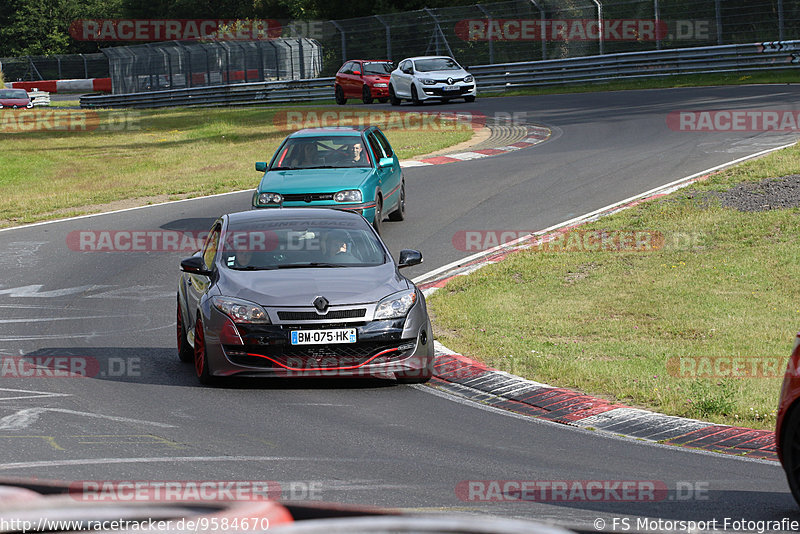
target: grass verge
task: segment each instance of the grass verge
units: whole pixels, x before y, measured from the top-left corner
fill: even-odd
[[[0,195],[4,199],[0,207],[0,226],[8,226],[98,211],[125,200],[145,204],[147,199],[168,200],[256,187],[261,175],[253,170],[254,162],[268,160],[290,130],[280,127],[279,109],[234,108],[230,109],[174,109],[155,111],[34,110],[41,113],[67,113],[61,124],[72,131],[54,131],[54,120],[37,122],[33,131],[23,131],[22,112],[0,112]],[[469,140],[474,132],[461,124],[450,128],[444,127],[431,136],[431,130],[383,128],[400,159],[431,152]],[[303,108],[303,112],[322,111],[326,108]]]
[[[800,168],[800,148],[795,146],[737,166],[669,196],[644,203],[580,228],[584,231],[640,231],[664,237],[664,246],[641,252],[587,251],[565,239],[564,246],[517,252],[502,262],[453,280],[429,300],[438,339],[450,348],[502,370],[536,380],[668,414],[772,430],[782,377],[800,319],[800,207],[749,213],[723,207],[712,192],[726,190],[739,183],[795,174]],[[757,376],[749,377],[753,364],[758,366]],[[721,358],[738,358],[742,361],[726,363]]]

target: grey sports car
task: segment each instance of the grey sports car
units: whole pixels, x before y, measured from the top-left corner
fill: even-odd
[[[434,356],[433,335],[423,295],[412,282],[399,273],[398,268],[422,263],[421,252],[402,249],[397,265],[373,227],[359,214],[329,209],[303,208],[288,210],[257,210],[225,215],[215,221],[201,250],[181,262],[177,300],[177,337],[180,360],[193,362],[200,382],[206,384],[225,376],[393,376],[401,383],[422,383],[432,377]]]

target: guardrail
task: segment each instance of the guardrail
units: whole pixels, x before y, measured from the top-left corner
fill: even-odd
[[[479,91],[501,91],[519,87],[540,86],[691,74],[753,71],[790,68],[800,63],[800,41],[785,41],[750,44],[729,45],[645,52],[638,52],[541,61],[477,66],[469,67],[470,72],[476,77]]]
[[[255,105],[269,103],[280,103],[303,102],[333,99],[333,89],[334,77],[301,80],[247,83],[167,90],[116,95],[81,96],[80,101],[82,108],[117,107],[152,108],[178,106],[206,106]]]
[[[800,63],[800,41],[773,42],[613,54],[565,59],[473,66],[468,69],[476,78],[479,92],[494,92],[524,87],[704,73],[745,72],[792,68]],[[262,82],[102,96],[85,96],[80,99],[82,108],[107,107],[144,107],[248,105],[272,103],[306,102],[332,99],[334,77],[305,80]]]

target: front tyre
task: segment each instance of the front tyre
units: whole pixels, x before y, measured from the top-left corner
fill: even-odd
[[[401,101],[396,95],[393,86],[389,85],[389,99],[392,106],[396,106],[400,105]]]
[[[792,494],[799,505],[800,503],[800,406],[796,406],[791,409],[789,417],[783,424],[783,430],[781,438],[781,447],[783,458],[783,465]]]
[[[403,180],[400,188],[398,204],[396,209],[388,215],[390,221],[403,221],[405,218],[405,185]]]
[[[379,98],[378,101],[379,103],[384,104],[388,102],[388,98],[384,98]]]
[[[475,101],[476,97],[473,95],[464,96],[465,102],[470,103]]]
[[[372,104],[373,102],[373,98],[371,94],[370,88],[366,85],[363,85],[362,94],[362,100],[364,104]]]
[[[215,380],[209,368],[203,325],[201,317],[198,315],[195,329],[194,352],[194,359],[196,375],[200,383],[204,385],[211,385]]]
[[[335,91],[335,100],[338,105],[342,105],[346,104],[347,100],[344,96],[343,90],[342,90],[341,86],[336,86]]]
[[[422,104],[422,101],[419,99],[417,91],[415,86],[412,86],[411,91],[411,98],[412,104],[417,106]]]
[[[189,362],[193,361],[194,355],[194,350],[189,344],[187,339],[185,326],[183,323],[182,310],[180,305],[180,301],[178,301],[177,308],[177,339],[178,355],[181,362]]]

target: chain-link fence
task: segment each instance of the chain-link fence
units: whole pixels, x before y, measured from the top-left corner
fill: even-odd
[[[333,75],[345,59],[380,58],[398,61],[409,56],[433,54],[452,55],[465,65],[473,65],[574,57],[601,54],[792,39],[800,39],[800,0],[513,0],[512,1],[433,9],[326,22],[323,26],[324,75]]]
[[[105,56],[101,52],[92,54],[82,54],[51,56],[28,56],[16,58],[0,58],[0,69],[3,73],[5,80],[9,82],[18,81],[28,81],[72,79],[104,78],[109,76],[109,65]]]
[[[317,32],[312,39],[282,39],[275,41],[230,41],[210,43],[165,43],[106,49],[107,57],[116,62],[114,90],[119,92],[248,81],[307,78],[315,75],[332,76],[345,60],[361,58],[398,60],[415,55],[451,55],[467,66],[712,45],[800,39],[800,0],[511,0],[500,2],[422,10],[316,23]],[[105,77],[109,75],[108,60],[99,54],[38,58],[2,59],[6,80],[27,80]]]
[[[316,78],[322,69],[322,51],[319,43],[311,39],[274,39],[259,41],[168,42],[103,49],[108,61],[114,94],[215,85],[231,83]]]

